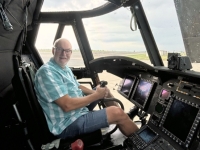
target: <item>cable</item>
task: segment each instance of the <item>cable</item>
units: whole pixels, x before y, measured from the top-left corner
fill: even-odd
[[[133,10],[131,19],[130,24],[130,28],[132,31],[136,31],[137,29],[136,17],[134,12]],[[132,25],[133,19],[134,17],[134,23],[135,29],[133,29]]]
[[[8,31],[12,31],[13,29],[13,27],[8,18],[5,12],[1,3],[0,4],[0,14],[3,24],[4,29]]]

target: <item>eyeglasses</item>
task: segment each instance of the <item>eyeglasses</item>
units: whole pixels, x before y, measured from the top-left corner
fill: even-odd
[[[61,52],[65,51],[63,52],[66,52],[68,54],[72,53],[72,50],[70,49],[65,49],[56,47],[52,47]]]

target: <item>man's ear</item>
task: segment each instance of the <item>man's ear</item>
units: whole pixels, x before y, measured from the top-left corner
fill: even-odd
[[[55,51],[54,47],[53,49],[52,47],[52,53],[54,56]]]

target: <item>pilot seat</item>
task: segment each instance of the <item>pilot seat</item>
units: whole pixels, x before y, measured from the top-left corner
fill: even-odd
[[[25,135],[26,137],[29,149],[35,150],[41,149],[41,146],[51,142],[57,139],[57,137],[55,136],[49,131],[47,123],[41,107],[37,99],[33,86],[33,79],[36,72],[36,70],[33,64],[25,62],[21,63],[21,57],[17,56],[14,56],[13,58],[15,74],[12,80],[12,83],[17,101],[13,106],[19,121],[22,126],[23,126]],[[102,134],[100,129],[91,133],[75,137],[76,138],[70,139],[65,139],[60,140],[60,144],[59,149],[68,149],[71,143],[78,139],[82,140],[84,144],[84,146],[88,146],[96,144],[101,142],[102,140]]]

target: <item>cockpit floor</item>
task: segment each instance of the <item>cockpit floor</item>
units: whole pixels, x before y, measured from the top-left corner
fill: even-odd
[[[113,124],[106,128],[101,129],[103,137],[103,138],[102,142],[91,146],[86,148],[85,150],[124,150],[123,143],[127,137],[122,134],[121,131],[117,128],[118,129],[111,134],[112,135],[107,136],[105,136],[117,126]],[[141,126],[141,122],[137,120],[139,119],[137,118],[134,119],[134,120],[136,124],[140,129]]]
[[[93,149],[98,150],[116,150],[114,149],[118,150],[122,149],[123,142],[126,138],[121,132],[118,128],[114,133],[113,132],[110,136],[106,136],[107,132],[108,133],[115,128],[116,125],[111,125],[107,128],[103,128],[102,131],[103,139],[102,143],[91,146],[86,149],[87,150],[95,150]]]

